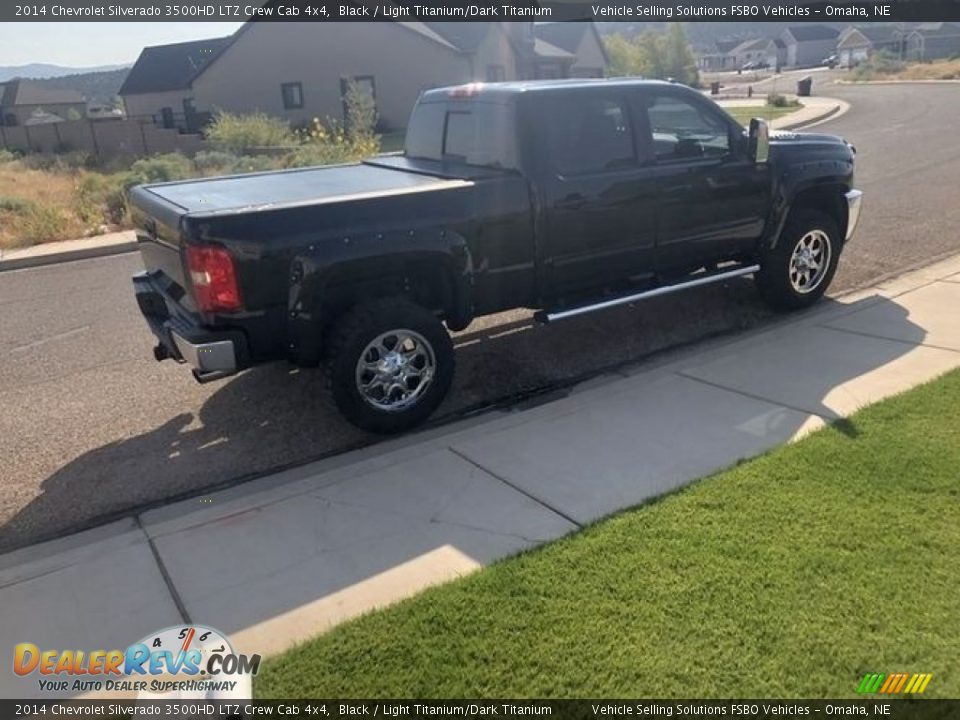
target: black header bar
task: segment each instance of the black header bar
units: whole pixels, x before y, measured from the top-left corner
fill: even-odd
[[[24,700],[0,700],[0,715],[3,719],[68,717],[79,718],[169,718],[219,720],[276,717],[305,719],[340,720],[375,717],[400,720],[418,718],[456,719],[547,718],[554,720],[627,720],[655,718],[747,718],[786,720],[837,717],[882,718],[889,720],[936,720],[959,717],[959,700],[893,700],[878,696],[860,700],[538,700],[261,700],[254,701],[194,700],[158,701]]]
[[[960,21],[960,0],[892,0],[876,2],[773,0],[752,3],[748,0],[664,0],[660,2],[620,0],[574,0],[567,2],[524,0],[395,0],[284,0],[223,2],[219,0],[41,0],[9,3],[5,0],[0,5],[0,22],[129,21],[185,21],[189,22],[247,20],[291,22],[383,21],[396,20],[465,21],[629,21],[740,22],[744,21],[837,22],[861,23],[865,22]]]

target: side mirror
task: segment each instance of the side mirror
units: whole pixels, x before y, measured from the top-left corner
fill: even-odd
[[[764,119],[754,118],[750,120],[749,131],[749,154],[753,161],[759,164],[767,163],[769,154],[769,128],[768,124]]]

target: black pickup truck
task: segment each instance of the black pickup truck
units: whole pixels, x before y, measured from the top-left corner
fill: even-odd
[[[454,351],[447,330],[462,330],[476,317],[519,307],[537,309],[536,318],[547,322],[739,276],[753,275],[763,297],[780,310],[806,307],[822,296],[834,276],[841,251],[857,225],[862,194],[853,188],[855,149],[841,138],[822,134],[769,133],[764,121],[752,120],[748,131],[700,93],[675,83],[633,80],[568,80],[467,85],[424,92],[411,115],[404,154],[372,158],[363,163],[139,186],[131,194],[145,270],[132,278],[139,307],[157,338],[155,357],[189,363],[200,382],[221,378],[257,364],[284,359],[300,365],[327,364],[336,405],[351,423],[375,432],[398,432],[424,420],[443,400],[454,373]]]

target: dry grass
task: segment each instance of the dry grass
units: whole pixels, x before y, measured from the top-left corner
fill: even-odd
[[[891,78],[911,80],[933,80],[960,79],[960,59],[955,59],[925,63],[921,63],[909,65]]]
[[[76,191],[79,174],[62,174],[30,169],[15,161],[0,164],[0,247],[8,248],[31,244],[76,238],[87,234],[88,228],[76,212]]]
[[[859,81],[910,80],[953,80],[960,79],[960,59],[942,60],[925,63],[904,64],[888,56],[878,54],[855,68],[848,73],[848,79]]]

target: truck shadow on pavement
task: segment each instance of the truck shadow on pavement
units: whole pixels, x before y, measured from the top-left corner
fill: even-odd
[[[262,474],[366,445],[379,440],[337,419],[322,371],[294,370],[281,364],[256,368],[233,378],[208,398],[196,416],[188,412],[180,413],[148,433],[102,446],[71,460],[42,483],[43,492],[18,511],[0,530],[0,552],[124,516],[137,509],[165,504],[172,499],[190,498],[200,508],[206,492]],[[670,313],[662,314],[652,302],[643,314],[633,307],[557,327],[531,328],[526,318],[481,330],[471,330],[458,336],[458,382],[440,414],[448,416],[484,397],[496,399],[516,388],[575,374],[582,365],[588,373],[591,364],[576,361],[606,344],[611,366],[621,361],[622,345],[633,328],[623,326],[626,317],[645,330],[705,314],[702,296],[680,311],[675,300]],[[847,353],[842,363],[817,368],[814,384],[803,391],[813,405],[801,408],[830,418],[834,414],[821,402],[839,385],[891,363],[914,348],[908,343],[862,339],[870,351]],[[899,314],[897,335],[919,345],[926,333],[909,321],[906,311],[887,299],[869,298],[849,306],[846,311],[886,302],[890,314]],[[789,439],[799,427],[778,426],[773,432],[783,440]],[[753,298],[735,293],[733,303],[756,308]],[[768,313],[755,309],[753,323],[764,320]],[[840,426],[852,434],[855,428],[847,421]],[[71,508],[70,517],[63,517],[63,508]],[[796,350],[780,348],[789,355]]]

